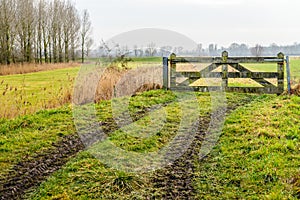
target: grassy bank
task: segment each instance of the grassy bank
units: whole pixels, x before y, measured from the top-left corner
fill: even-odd
[[[151,172],[138,174],[115,169],[104,163],[92,156],[93,150],[82,152],[75,158],[70,161],[63,169],[58,171],[45,182],[36,190],[27,197],[29,199],[55,199],[57,198],[68,199],[130,199],[134,198],[141,199],[152,196],[154,189],[150,180]],[[177,131],[183,114],[178,103],[176,101],[161,109],[168,114],[167,115],[162,129],[145,138],[142,133],[145,133],[137,127],[133,129],[131,124],[109,134],[109,140],[117,146],[130,152],[142,153],[155,151],[168,143]],[[159,90],[157,91],[150,91],[133,97],[130,105],[130,109],[133,117],[138,113],[145,108],[150,108],[154,105],[172,101],[175,97],[173,93]],[[196,111],[199,115],[208,117],[211,112],[210,104],[211,102],[209,93],[203,94],[200,93],[195,95],[201,110],[194,110],[193,106],[190,107],[190,114]],[[228,106],[238,105],[242,105],[244,101],[258,98],[258,95],[236,94],[227,94]],[[146,129],[150,126],[157,125],[150,120],[148,115],[144,116],[133,123],[140,125]],[[103,109],[99,116],[110,116],[109,110]],[[160,122],[159,115],[155,114],[157,120],[153,122]],[[158,190],[154,193],[158,195],[162,191]],[[189,100],[185,103],[189,104]]]
[[[261,102],[256,102],[245,107],[238,109],[227,118],[219,143],[207,158],[196,163],[197,167],[197,174],[195,184],[198,194],[197,198],[202,199],[295,199],[299,198],[300,148],[299,142],[300,138],[300,97],[293,96],[290,98],[283,96],[275,98],[268,98]]]
[[[199,161],[196,157],[194,162],[196,167],[194,185],[196,189],[198,198],[209,199],[239,198],[248,199],[282,199],[286,198],[296,199],[299,194],[299,163],[300,159],[299,134],[300,113],[299,112],[300,98],[295,96],[289,98],[284,96],[237,94],[229,93],[227,97],[227,106],[243,105],[243,101],[251,99],[253,102],[247,106],[240,108],[228,116],[218,144],[206,159]],[[149,173],[137,174],[114,169],[94,157],[90,151],[83,151],[50,177],[39,187],[25,197],[29,199],[62,199],[121,198],[125,199],[132,198],[142,199],[161,192],[154,189],[150,178],[153,174]],[[109,140],[117,146],[132,152],[142,153],[156,151],[169,142],[178,128],[182,114],[179,103],[175,101],[176,95],[169,91],[158,90],[146,92],[130,98],[129,109],[131,117],[136,118],[134,130],[130,124],[118,130],[115,125],[104,124],[106,130],[114,130],[109,135]],[[21,160],[29,158],[52,147],[52,143],[58,141],[65,135],[74,134],[75,130],[71,108],[66,107],[59,109],[45,111],[11,120],[3,119],[0,124],[0,148],[1,178],[5,178],[8,171]],[[97,115],[99,122],[111,121],[115,117],[111,108],[111,101],[104,101],[96,105]],[[198,114],[202,116],[208,116],[211,111],[210,104],[210,95],[206,93],[197,93],[196,98],[200,108]],[[164,128],[148,137],[141,135],[143,131],[138,128],[159,124],[162,113],[167,114]],[[147,113],[153,106],[162,104],[166,107],[155,107],[152,118]],[[146,115],[142,114],[146,110]],[[188,113],[196,112],[192,110]],[[157,112],[162,112],[158,116]]]
[[[60,69],[51,71],[47,71],[18,75],[0,76],[0,118],[12,118],[14,117],[32,113],[44,109],[58,107],[71,102],[71,98],[73,90],[73,84],[79,70],[79,67],[74,68]]]

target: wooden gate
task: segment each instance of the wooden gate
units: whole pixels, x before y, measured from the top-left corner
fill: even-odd
[[[279,53],[276,57],[228,57],[228,52],[224,51],[221,57],[178,57],[174,54],[171,54],[170,58],[164,57],[163,60],[164,69],[163,71],[164,87],[173,90],[184,90],[188,88],[191,88],[196,91],[203,91],[201,92],[216,90],[222,90],[228,92],[238,92],[257,93],[280,94],[284,92],[284,63],[285,61],[283,53]],[[277,64],[277,72],[255,72],[251,71],[242,65],[248,63],[272,63]],[[261,85],[260,87],[232,87],[228,86],[228,78],[240,78],[245,79],[245,78],[253,80]],[[176,71],[177,64],[182,64],[184,63],[199,63],[210,64],[199,71]],[[211,78],[220,79],[221,83],[221,86],[189,86],[193,83],[202,78],[206,79]],[[277,79],[277,85],[276,85],[265,79]],[[184,78],[187,79],[180,83],[176,80],[180,78]],[[228,71],[230,65],[235,71]],[[221,68],[221,72],[215,72],[217,68]]]

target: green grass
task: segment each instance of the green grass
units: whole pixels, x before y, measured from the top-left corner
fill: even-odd
[[[51,108],[63,105],[70,102],[70,97],[72,94],[74,80],[79,70],[79,67],[75,68],[70,68],[39,72],[21,75],[0,76],[0,118],[11,118],[22,115],[33,113],[40,110],[47,108]]]
[[[197,177],[194,184],[198,192],[199,198],[213,199],[217,198],[272,199],[295,198],[295,194],[300,188],[290,183],[300,173],[299,168],[300,159],[299,144],[300,133],[299,126],[299,108],[300,102],[299,97],[272,96],[264,95],[260,96],[248,94],[227,94],[228,105],[241,104],[246,99],[258,99],[250,106],[239,109],[230,115],[227,119],[220,142],[206,160],[194,163],[197,167]],[[151,195],[148,189],[152,187],[148,179],[149,173],[138,176],[135,174],[113,169],[93,157],[90,150],[80,154],[52,176],[30,195],[29,199],[80,199],[103,198],[110,199],[119,198],[121,193],[124,199],[133,198],[142,198]],[[70,106],[50,110],[47,110],[13,119],[0,119],[0,178],[5,177],[15,164],[23,159],[32,157],[36,154],[50,148],[52,143],[60,140],[62,136],[75,133],[72,111]],[[1,116],[10,116],[10,111],[12,114],[23,115],[47,108],[49,104],[59,104],[58,99],[73,87],[74,78],[78,72],[79,68],[73,68],[21,75],[5,76],[0,77],[0,110]],[[183,113],[181,111],[179,102],[174,102],[163,108],[157,109],[152,116],[147,115],[136,122],[110,134],[109,141],[120,148],[137,153],[155,152],[169,142],[174,136]],[[158,90],[140,94],[130,99],[129,110],[132,116],[139,116],[139,112],[151,108],[155,105],[171,102],[176,98],[175,94],[169,91]],[[196,97],[200,106],[200,110],[189,110],[190,113],[197,112],[201,115],[207,115],[211,112],[209,93],[197,93]],[[97,115],[97,120],[101,121],[112,120],[111,101],[104,101],[96,105]],[[300,78],[300,60],[292,60],[292,76]],[[160,116],[166,113],[166,123],[161,130],[149,136],[147,130],[158,130],[161,120]],[[160,62],[159,58],[152,58],[149,62]],[[271,70],[268,65],[264,65],[263,70]],[[149,125],[149,129],[144,130],[141,128]],[[6,111],[2,112],[4,106]]]
[[[293,96],[289,98],[284,96],[228,93],[227,98],[228,106],[241,105],[248,99],[255,100],[249,105],[238,109],[228,116],[219,143],[205,160],[195,161],[195,165],[197,169],[194,184],[200,199],[230,199],[234,198],[251,199],[273,199],[294,198],[300,187],[291,184],[291,180],[295,179],[299,173],[300,153],[299,145],[300,97]],[[31,193],[26,195],[28,199],[130,199],[134,198],[141,199],[151,195],[152,184],[149,180],[151,173],[138,174],[112,168],[107,163],[95,158],[93,154],[92,150],[81,152],[60,170],[56,172]],[[1,178],[12,168],[12,166],[25,157],[29,157],[50,147],[53,142],[58,141],[61,137],[75,132],[72,116],[72,112],[70,106],[58,109],[38,112],[37,114],[20,117],[12,120],[2,119],[0,125],[0,158]],[[137,116],[144,110],[159,104],[168,103],[165,108],[159,108],[153,111],[154,115],[148,115],[136,121],[135,126],[129,125],[110,134],[109,141],[118,147],[131,152],[142,153],[155,152],[169,142],[174,136],[183,114],[180,108],[180,102],[174,101],[177,95],[169,91],[158,90],[143,93],[130,98],[129,109],[132,117]],[[190,114],[195,112],[206,117],[211,111],[209,93],[196,93],[196,99],[200,106],[200,110],[190,110]],[[104,101],[96,105],[98,121],[106,121],[112,119],[111,101]],[[147,136],[147,128],[143,130],[138,127],[152,127],[149,131],[157,130],[156,124],[162,121],[160,117],[164,112],[167,117],[163,128]],[[191,101],[185,100],[186,105],[191,105]]]
[[[149,177],[152,173],[146,173],[138,174],[114,169],[108,165],[116,163],[102,163],[101,160],[94,158],[91,154],[95,155],[94,148],[99,152],[99,148],[96,143],[90,150],[80,153],[77,157],[73,159],[61,170],[57,172],[46,181],[35,191],[28,196],[28,199],[53,199],[57,198],[74,199],[143,199],[153,194],[150,193],[152,186]],[[153,112],[154,122],[150,120],[148,115],[134,123],[141,125],[146,131],[139,129],[139,126],[133,127],[129,125],[109,135],[109,141],[118,147],[131,152],[135,152],[139,154],[147,153],[155,151],[167,144],[177,131],[183,114],[180,109],[179,102],[175,101],[165,107]],[[175,98],[173,92],[168,92],[161,90],[156,91],[149,91],[134,97],[131,102],[129,110],[136,113],[144,108],[149,108],[157,104],[169,102]],[[207,93],[199,93],[195,95],[201,109],[193,109],[192,102],[186,101],[187,109],[191,109],[186,115],[193,116],[193,112],[203,116],[208,116],[211,111],[210,104],[210,95]],[[241,104],[248,99],[255,99],[259,95],[239,94],[227,94],[229,106]],[[160,122],[160,115],[156,113],[161,111],[166,113],[166,121],[163,128],[149,135],[143,135],[143,133],[147,133],[147,128]],[[107,108],[110,103],[107,101],[108,104],[97,107],[102,108],[98,115],[99,120],[104,116],[111,116],[111,111]],[[105,153],[113,158],[125,159],[120,155],[114,155],[106,149]],[[142,161],[143,158],[138,158],[138,165],[148,160]],[[130,163],[129,159],[127,165],[137,163]],[[152,131],[158,127],[153,127]]]
[[[73,119],[73,115],[71,106],[66,106],[58,109],[40,111],[35,114],[14,118],[16,119],[0,119],[0,169],[1,167],[0,176],[4,176],[11,168],[25,157],[29,158],[34,156],[37,153],[51,147],[52,143],[58,141],[62,136],[76,133]],[[150,91],[144,96],[137,96],[136,98],[139,103],[133,98],[129,107],[131,112],[134,113],[146,107],[160,103],[168,102],[175,98],[174,94],[170,92],[156,91]],[[111,105],[111,101],[103,101],[96,105],[97,115],[99,121],[105,121],[113,119]]]
[[[75,133],[75,129],[72,117],[72,113],[69,107],[64,107],[56,110],[42,111],[35,114],[17,118],[12,120],[0,119],[0,166],[1,170],[0,173],[0,177],[3,177],[13,166],[19,162],[24,158],[33,157],[36,153],[41,152],[47,148],[51,147],[52,143],[59,140],[62,136]]]
[[[300,188],[292,185],[291,180],[295,179],[299,175],[300,169],[300,131],[299,127],[300,121],[300,97],[293,96],[290,98],[283,96],[275,97],[263,97],[258,101],[254,102],[248,106],[238,109],[227,118],[220,141],[208,158],[196,163],[197,169],[197,177],[195,183],[198,194],[197,198],[204,199],[296,199],[296,194]]]

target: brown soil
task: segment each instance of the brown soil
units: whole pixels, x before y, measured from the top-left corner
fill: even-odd
[[[194,164],[196,159],[199,159],[199,154],[201,147],[202,142],[207,131],[210,120],[210,116],[208,116],[199,118],[199,124],[193,127],[198,127],[197,134],[194,139],[192,143],[185,153],[179,158],[175,162],[168,166],[155,172],[151,180],[154,186],[152,193],[154,195],[154,199],[195,199],[194,197],[196,192],[193,183],[195,170]],[[238,104],[228,102],[227,113],[229,113],[238,107],[247,103],[249,103],[249,100],[245,100],[245,101]]]
[[[22,197],[28,189],[38,185],[54,172],[61,168],[65,163],[79,151],[85,149],[81,141],[77,135],[68,135],[70,136],[63,137],[62,140],[56,143],[48,150],[38,154],[32,158],[23,161],[14,166],[10,173],[5,178],[0,180],[0,199],[3,200],[14,199],[18,199]]]
[[[85,148],[81,140],[77,134],[73,134],[64,137],[58,142],[52,145],[52,147],[47,150],[40,153],[17,164],[12,168],[11,172],[4,177],[0,179],[0,200],[5,200],[22,199],[27,192],[38,186],[41,182],[45,181],[48,177],[56,171],[60,169],[73,157],[79,152]],[[122,126],[128,125],[129,121],[125,117],[121,115],[116,119],[110,119],[100,124],[105,133],[109,134],[119,128],[120,124],[116,124],[115,120],[119,121],[117,122],[123,121]],[[149,111],[146,107],[145,109],[131,115],[134,122],[148,114]],[[167,103],[163,105],[164,107]]]

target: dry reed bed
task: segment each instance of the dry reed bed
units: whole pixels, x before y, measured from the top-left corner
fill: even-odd
[[[91,102],[98,102],[104,100],[109,100],[115,97],[129,96],[134,95],[138,92],[141,92],[153,89],[157,89],[162,88],[162,66],[153,65],[151,66],[143,67],[139,67],[134,69],[128,70],[121,70],[117,68],[113,67],[108,68],[104,69],[90,68],[82,69],[78,76],[76,80],[74,94],[73,103],[78,105],[79,104],[83,104]]]
[[[66,74],[66,78],[58,83],[53,83],[48,85],[48,87],[41,87],[33,91],[28,91],[25,79],[19,86],[11,85],[3,81],[0,82],[0,113],[0,118],[12,118],[28,114],[31,114],[44,109],[56,108],[71,102],[72,90],[74,79]],[[3,90],[1,90],[2,85]]]
[[[161,88],[162,78],[162,70],[161,66],[153,66],[141,67],[129,70],[121,70],[115,67],[105,68],[89,65],[81,68],[78,76],[75,80],[75,74],[67,73],[62,75],[58,78],[51,74],[46,80],[41,79],[34,82],[36,86],[32,86],[33,82],[27,82],[25,78],[23,80],[19,79],[18,83],[6,81],[0,79],[0,118],[12,118],[29,114],[45,109],[57,108],[70,103],[79,104],[91,102],[98,102],[102,100],[108,100],[114,97],[118,97],[126,95],[133,95],[138,92]]]
[[[21,64],[4,65],[0,65],[0,76],[18,74],[23,74],[37,72],[44,71],[48,71],[52,70],[59,69],[74,67],[78,67],[80,65],[77,63],[69,62],[71,63],[67,63],[49,64],[33,64],[31,63]]]

